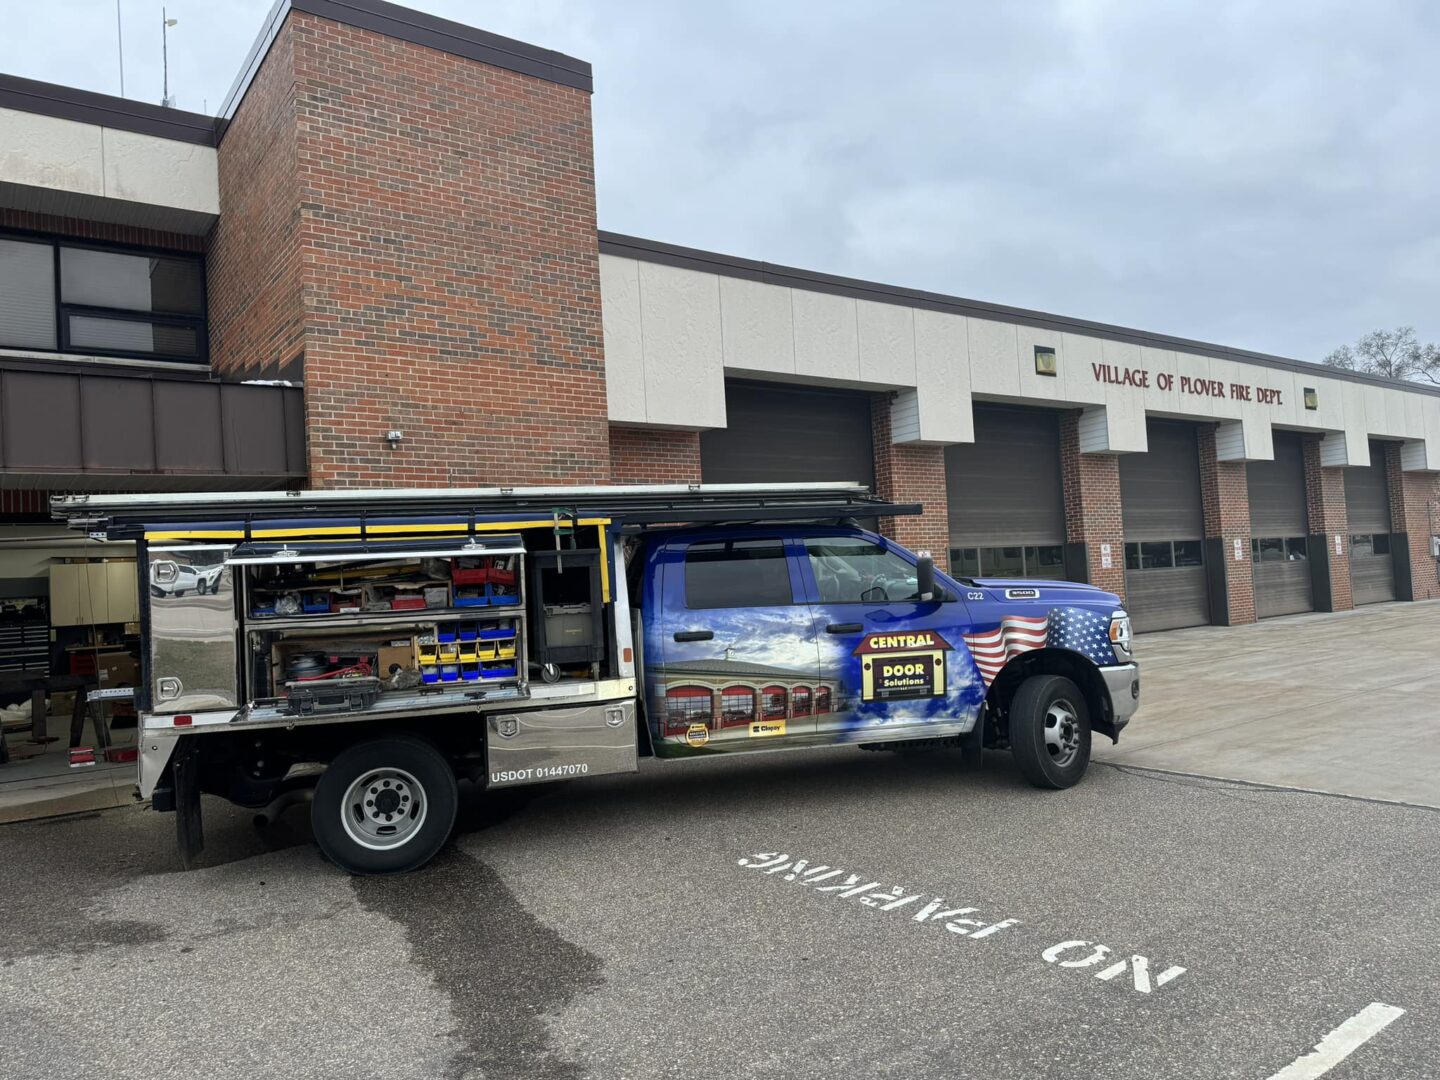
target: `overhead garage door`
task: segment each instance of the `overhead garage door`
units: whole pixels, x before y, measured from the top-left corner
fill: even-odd
[[[1259,618],[1314,610],[1307,535],[1308,531],[1302,436],[1278,431],[1274,435],[1274,460],[1249,462],[1247,469],[1251,531],[1251,546],[1256,613]]]
[[[846,481],[874,487],[874,454],[869,395],[859,392],[732,381],[726,383],[727,428],[702,432],[700,439],[702,480],[707,483],[787,483],[813,481]]]
[[[1203,552],[1204,523],[1195,425],[1170,421],[1147,421],[1148,452],[1120,457],[1119,468],[1125,548],[1127,604],[1137,630],[1159,630],[1209,623],[1206,571]]]
[[[1063,579],[1065,527],[1060,458],[1059,412],[1000,406],[974,406],[975,442],[947,447],[945,454],[951,546],[950,567],[963,576],[1016,576]]]
[[[1383,444],[1372,442],[1370,446],[1370,466],[1346,467],[1344,471],[1345,496],[1350,534],[1350,565],[1352,600],[1356,606],[1396,599],[1394,566],[1391,550],[1391,515]]]

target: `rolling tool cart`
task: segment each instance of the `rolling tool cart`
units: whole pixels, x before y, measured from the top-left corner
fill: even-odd
[[[563,667],[584,665],[588,667],[587,677],[595,678],[606,655],[606,638],[603,624],[601,572],[602,552],[597,549],[566,549],[552,551],[536,550],[529,554],[530,582],[529,595],[534,598],[535,616],[532,620],[532,655],[546,683],[558,682]]]

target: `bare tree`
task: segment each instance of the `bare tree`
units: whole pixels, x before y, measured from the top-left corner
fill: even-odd
[[[1419,344],[1413,327],[1403,326],[1392,331],[1377,330],[1363,336],[1354,346],[1344,345],[1324,358],[1324,365],[1404,380],[1440,384],[1440,347],[1433,343]]]

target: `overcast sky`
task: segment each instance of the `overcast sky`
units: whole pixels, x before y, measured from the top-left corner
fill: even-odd
[[[414,0],[408,5],[583,58],[595,66],[594,108],[600,227],[663,241],[1311,359],[1376,327],[1413,323],[1423,340],[1440,340],[1440,5],[1430,0],[1170,0],[1162,5],[1121,0],[679,3],[674,0]],[[116,94],[119,90],[114,0],[5,1],[0,71]],[[169,0],[171,86],[181,108],[218,110],[271,0]],[[159,2],[123,0],[126,96],[158,102],[161,96]]]

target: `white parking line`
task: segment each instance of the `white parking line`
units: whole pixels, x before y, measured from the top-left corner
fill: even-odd
[[[1311,1052],[1302,1056],[1285,1068],[1271,1076],[1268,1080],[1314,1080],[1328,1072],[1359,1047],[1405,1013],[1405,1009],[1377,1002],[1370,1004],[1326,1035]]]

